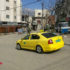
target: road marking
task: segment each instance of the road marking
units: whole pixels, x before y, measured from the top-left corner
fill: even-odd
[[[0,66],[1,65],[4,63],[0,62]]]

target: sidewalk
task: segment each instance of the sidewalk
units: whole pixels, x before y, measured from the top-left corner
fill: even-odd
[[[63,37],[65,44],[66,45],[70,45],[70,34],[66,35],[63,36]]]
[[[8,35],[12,34],[16,34],[18,32],[11,33],[13,32],[9,33],[0,33],[0,36]]]

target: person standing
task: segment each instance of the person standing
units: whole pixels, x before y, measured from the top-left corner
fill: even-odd
[[[27,34],[30,34],[31,30],[28,23],[27,24]]]

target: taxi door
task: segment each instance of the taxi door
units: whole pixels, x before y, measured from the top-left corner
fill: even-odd
[[[38,44],[40,37],[38,35],[34,34],[33,33],[30,37],[29,43],[30,47],[30,49],[35,50],[36,48],[37,43]]]
[[[22,48],[29,49],[30,49],[30,44],[29,46],[30,39],[30,35],[28,35],[24,37],[22,41]]]

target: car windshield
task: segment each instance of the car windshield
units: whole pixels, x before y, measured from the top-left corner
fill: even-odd
[[[42,35],[47,38],[58,36],[56,34],[52,33],[43,33]]]
[[[68,25],[69,27],[68,22],[63,22],[59,24],[59,26],[64,27],[68,27]]]

